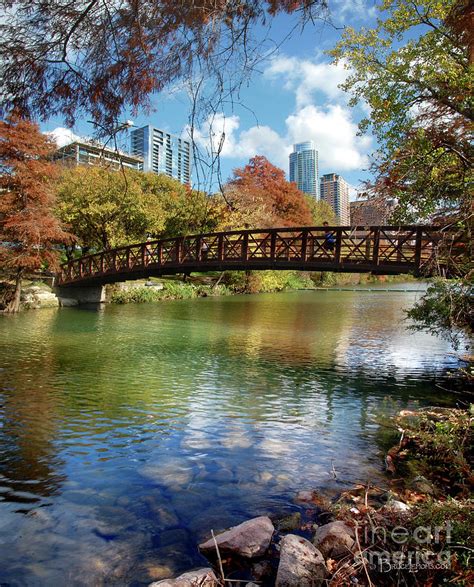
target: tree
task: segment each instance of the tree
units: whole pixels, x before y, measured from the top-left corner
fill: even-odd
[[[218,198],[208,196],[201,191],[193,190],[174,179],[162,174],[147,173],[140,175],[140,182],[147,201],[158,201],[164,212],[164,218],[162,230],[149,232],[158,237],[170,237],[195,233],[210,232],[216,228],[220,218],[221,210],[221,205]]]
[[[381,9],[386,15],[385,19],[378,19],[377,27],[369,30],[346,29],[341,40],[332,52],[336,62],[343,60],[350,70],[350,74],[343,87],[352,94],[352,106],[362,99],[370,106],[370,117],[362,121],[361,130],[372,129],[380,144],[372,166],[376,181],[368,187],[376,194],[399,199],[398,220],[411,222],[428,216],[440,207],[451,211],[457,211],[465,218],[470,215],[472,175],[472,145],[470,135],[474,112],[472,103],[474,43],[472,28],[474,9],[472,3],[465,0],[384,0]]]
[[[337,225],[338,221],[337,216],[329,203],[323,200],[316,200],[313,196],[305,195],[305,199],[307,203],[311,213],[311,224],[315,226],[322,226],[323,222],[327,221],[331,225]]]
[[[252,27],[263,25],[278,13],[298,13],[304,22],[312,16],[314,7],[324,6],[324,0],[246,0],[230,2],[226,0],[125,0],[118,2],[107,0],[78,0],[73,2],[34,0],[0,0],[4,15],[0,28],[0,58],[3,69],[2,83],[7,109],[15,107],[26,113],[46,118],[53,113],[64,115],[71,126],[78,112],[88,112],[98,124],[111,127],[125,109],[149,106],[149,96],[184,78],[195,78],[200,73],[217,77],[222,85],[223,76],[229,75],[228,89],[235,89],[238,75],[244,78],[261,55],[253,42]]]
[[[471,133],[474,111],[472,99],[473,87],[474,37],[472,33],[474,6],[469,0],[384,0],[380,9],[386,13],[386,19],[379,19],[375,29],[356,31],[348,27],[332,53],[336,61],[344,60],[351,72],[343,88],[352,94],[352,105],[364,99],[370,107],[370,117],[361,122],[361,131],[372,129],[380,144],[372,165],[376,180],[367,186],[369,191],[381,197],[397,198],[396,220],[410,222],[426,219],[437,211],[437,222],[443,226],[456,224],[466,235],[465,262],[460,265],[466,273],[470,264],[472,248],[472,142]],[[439,282],[430,288],[409,313],[419,327],[456,341],[458,327],[465,328],[472,286],[468,275],[461,283]]]
[[[6,307],[6,312],[15,312],[19,310],[22,279],[27,271],[36,271],[44,267],[54,271],[58,262],[58,251],[56,245],[72,241],[71,235],[64,231],[60,223],[54,215],[54,190],[53,181],[56,175],[56,167],[49,158],[54,148],[47,138],[41,134],[37,125],[12,114],[5,120],[0,121],[0,266],[3,273],[15,282],[12,298]]]
[[[102,250],[145,240],[148,234],[160,233],[165,227],[165,209],[157,195],[142,191],[144,180],[140,173],[127,170],[122,173],[101,167],[91,167],[79,166],[64,171],[58,189],[57,213],[61,220],[68,223],[83,249],[93,248]]]
[[[263,156],[256,156],[243,168],[236,168],[233,173],[234,177],[228,183],[225,190],[226,198],[237,217],[248,227],[262,228],[310,225],[312,220],[310,209],[303,193],[299,191],[295,184],[286,180],[284,171],[274,166]]]

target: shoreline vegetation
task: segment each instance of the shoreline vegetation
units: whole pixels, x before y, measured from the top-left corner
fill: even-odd
[[[106,298],[108,303],[117,304],[140,303],[152,303],[168,300],[183,300],[204,297],[224,296],[240,294],[273,293],[284,291],[327,289],[340,286],[356,286],[373,284],[415,282],[419,281],[411,275],[377,276],[366,273],[342,274],[330,272],[320,272],[314,273],[294,271],[269,271],[230,271],[201,274],[192,274],[188,276],[172,276],[127,282],[106,286]],[[44,279],[38,278],[23,281],[20,308],[24,310],[59,306],[59,302],[51,287],[51,278]],[[8,299],[8,294],[13,285],[6,281],[0,282],[0,315],[2,311],[2,298]]]
[[[191,571],[175,579],[165,579],[151,584],[166,587],[182,585],[205,585],[209,587],[231,585],[291,587],[306,587],[358,585],[368,586],[437,585],[448,583],[466,587],[474,583],[474,573],[472,563],[474,544],[471,530],[474,519],[474,502],[472,498],[473,472],[472,468],[474,411],[472,404],[469,409],[442,408],[436,407],[402,411],[392,418],[379,422],[386,436],[385,444],[392,447],[386,451],[387,478],[386,487],[377,487],[369,483],[356,485],[332,497],[313,490],[300,491],[295,499],[295,512],[283,518],[260,516],[221,533],[210,532],[210,539],[198,547],[211,564],[208,568]]]
[[[184,281],[178,278],[172,279],[153,279],[144,284],[127,283],[117,288],[110,287],[109,299],[111,303],[134,303],[195,298],[244,294],[269,293],[327,288],[337,285],[358,285],[370,283],[403,282],[415,279],[410,276],[394,276],[393,278],[385,276],[373,276],[369,274],[356,274],[312,273],[293,271],[269,271],[228,271],[221,273],[202,275],[191,275]]]

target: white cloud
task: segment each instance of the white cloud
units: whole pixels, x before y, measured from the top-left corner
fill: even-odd
[[[308,60],[303,60],[293,57],[280,56],[272,60],[264,74],[268,79],[279,80],[283,77],[285,78],[284,87],[295,92],[296,107],[303,107],[313,102],[316,93],[320,93],[331,100],[343,103],[347,101],[346,95],[339,87],[347,78],[350,72],[343,60],[336,65],[326,62],[316,62]]]
[[[339,105],[330,105],[325,108],[312,105],[308,105],[286,119],[289,137],[293,143],[302,142],[306,140],[313,140],[318,151],[320,168],[329,171],[348,171],[362,169],[367,163],[367,157],[366,153],[370,145],[370,137],[357,137],[357,124],[352,120],[350,110]]]
[[[221,140],[222,142],[221,157],[233,159],[249,159],[257,155],[264,155],[273,163],[286,170],[288,169],[288,157],[294,143],[313,140],[319,155],[320,173],[334,172],[338,173],[361,170],[368,165],[367,153],[371,150],[371,138],[367,136],[358,137],[358,128],[354,110],[347,105],[347,96],[338,86],[347,79],[350,72],[342,62],[336,65],[316,59],[312,61],[293,57],[281,56],[272,60],[264,74],[267,79],[292,92],[295,99],[295,110],[285,118],[286,129],[280,134],[267,125],[256,125],[246,129],[241,129],[241,119],[237,116],[233,115],[226,118],[223,114],[216,115],[195,132],[195,140],[200,147],[216,153]]]
[[[371,3],[366,0],[334,0],[333,5],[333,9],[330,14],[333,21],[337,23],[345,23],[345,22],[349,16],[352,20],[356,19],[365,21],[373,19],[377,16],[378,12],[377,5],[375,0]]]
[[[56,142],[58,148],[65,146],[75,141],[81,140],[81,137],[75,134],[69,129],[62,127],[56,127],[53,131],[49,131],[45,133],[47,135]]]

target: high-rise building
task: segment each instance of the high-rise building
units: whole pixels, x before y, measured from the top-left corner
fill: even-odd
[[[185,140],[160,129],[148,125],[141,128],[132,130],[131,133],[131,148],[132,154],[141,156],[144,161],[143,170],[153,172],[158,174],[162,173],[179,180],[185,184],[191,183],[191,168],[192,150],[190,141]]]
[[[309,141],[300,143],[294,145],[294,152],[289,155],[289,171],[290,181],[296,183],[298,188],[303,192],[308,194],[319,200],[318,172],[318,153],[314,147],[313,141]]]
[[[340,224],[344,226],[350,225],[349,185],[341,176],[334,173],[326,174],[321,177],[320,189],[321,199],[330,204],[336,215]]]

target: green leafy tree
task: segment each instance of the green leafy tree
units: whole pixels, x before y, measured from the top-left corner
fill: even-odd
[[[376,180],[366,187],[376,196],[398,199],[394,221],[411,222],[428,219],[436,212],[438,224],[459,226],[467,235],[466,262],[460,265],[467,271],[470,265],[472,241],[472,151],[474,38],[472,31],[474,10],[472,2],[465,0],[384,0],[380,7],[382,15],[374,29],[346,29],[341,40],[331,53],[336,62],[341,61],[351,70],[343,88],[352,94],[351,105],[366,101],[371,115],[360,123],[362,133],[370,128],[378,140],[380,147],[373,159],[372,170]],[[466,328],[464,308],[471,302],[471,285],[467,276],[460,285],[441,281],[427,291],[410,313],[418,327],[444,336],[455,342],[459,327]]]
[[[380,8],[382,15],[375,28],[356,30],[348,28],[344,31],[342,39],[331,53],[336,62],[341,61],[351,70],[343,88],[352,94],[352,106],[364,100],[370,108],[370,116],[362,121],[360,126],[362,132],[370,128],[378,140],[381,149],[375,154],[372,169],[377,179],[370,187],[375,193],[399,199],[398,220],[411,221],[426,217],[441,207],[466,217],[469,213],[472,179],[471,159],[472,147],[470,136],[474,112],[472,99],[473,71],[472,3],[462,0],[384,0]]]
[[[123,173],[112,171],[102,167],[77,167],[64,171],[58,189],[57,213],[61,220],[68,224],[82,246],[86,248],[106,249],[142,240],[150,233],[158,233],[165,228],[165,215],[164,208],[156,194],[143,192],[141,175],[137,172],[127,171]]]
[[[315,226],[322,226],[323,222],[327,221],[331,225],[337,225],[338,221],[337,217],[333,209],[329,203],[325,201],[321,200],[317,200],[313,197],[309,195],[305,195],[305,199],[310,210],[311,215],[312,219],[312,224]]]
[[[221,205],[217,198],[207,196],[204,192],[193,190],[174,179],[162,174],[158,175],[150,173],[140,175],[140,184],[147,201],[157,201],[164,212],[163,226],[154,231],[150,230],[151,234],[156,237],[176,236],[211,231],[217,228],[221,211]]]

